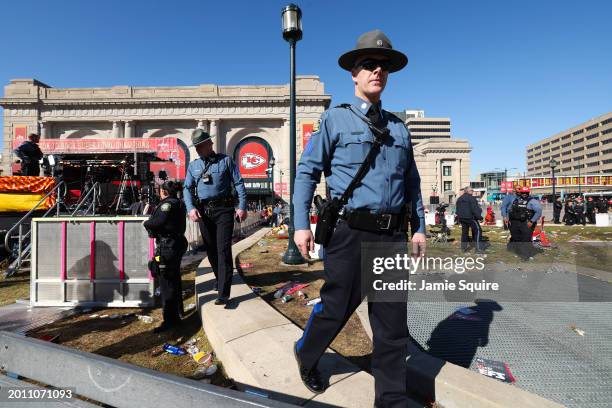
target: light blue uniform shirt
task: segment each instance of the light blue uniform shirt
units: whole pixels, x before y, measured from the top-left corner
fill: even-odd
[[[324,173],[332,198],[339,198],[345,191],[372,147],[374,136],[366,123],[347,108],[336,107],[322,113],[319,130],[313,134],[302,155],[297,169],[293,199],[295,215],[294,224],[296,230],[310,229],[309,215],[315,187]],[[425,232],[424,211],[420,188],[420,178],[414,159],[408,130],[401,120],[388,112],[382,111],[390,133],[376,156],[373,164],[353,193],[347,204],[347,209],[368,209],[375,213],[400,213],[405,202],[412,201],[412,214],[411,227],[414,232]],[[356,97],[352,104],[353,109],[359,114],[365,116],[372,105]]]
[[[535,212],[530,221],[534,223],[537,222],[542,214],[542,208],[540,202],[534,197],[530,197],[526,208]],[[502,202],[501,211],[502,217],[507,217],[512,204],[517,197],[517,195],[513,194],[508,194]]]
[[[208,158],[199,158],[191,162],[188,167],[185,180],[183,194],[186,207],[188,212],[195,208],[191,191],[192,186],[197,182],[197,194],[200,200],[209,199],[213,199],[230,196],[231,194],[231,183],[233,182],[235,188],[238,195],[240,209],[246,210],[246,192],[243,180],[240,174],[238,167],[232,159],[224,154],[215,153]],[[203,174],[209,174],[213,181],[209,183],[204,183],[202,179]]]

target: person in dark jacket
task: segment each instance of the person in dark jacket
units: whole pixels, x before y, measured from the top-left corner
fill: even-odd
[[[592,197],[588,197],[586,204],[586,221],[590,224],[595,224],[595,203]]]
[[[162,199],[149,219],[143,223],[150,236],[156,239],[155,261],[157,268],[163,308],[163,323],[155,329],[153,333],[160,333],[176,327],[180,323],[183,306],[182,302],[180,265],[181,259],[187,248],[187,241],[184,235],[186,228],[186,208],[183,202],[177,198],[177,193],[180,189],[179,184],[172,181],[165,181],[160,188],[160,195]]]
[[[38,145],[40,137],[34,133],[30,133],[27,140],[25,141],[14,150],[15,155],[21,160],[21,176],[39,176],[40,172],[39,160],[43,158],[43,154]]]
[[[563,205],[563,204],[560,197],[556,197],[554,202],[553,205],[553,222],[556,224],[560,224],[560,216]]]
[[[479,223],[482,219],[482,210],[473,194],[473,189],[467,186],[464,190],[464,194],[457,199],[456,206],[456,213],[459,221],[462,227],[461,246],[462,250],[465,251],[469,249],[469,232],[471,229],[472,238],[477,252],[482,251],[481,244],[482,231]]]
[[[579,224],[586,225],[585,210],[585,205],[584,200],[582,196],[578,196],[575,201],[575,205],[574,205],[576,224]]]

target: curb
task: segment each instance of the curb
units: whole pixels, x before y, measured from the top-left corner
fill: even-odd
[[[201,263],[196,273],[196,288],[197,304],[202,319],[204,331],[229,377],[233,378],[239,389],[286,402],[311,407],[326,406],[330,405],[357,407],[372,407],[374,402],[374,380],[372,376],[362,371],[334,352],[328,349],[319,366],[324,378],[329,378],[329,386],[325,393],[318,395],[313,394],[302,384],[292,349],[294,343],[302,334],[302,330],[268,305],[265,301],[251,291],[250,287],[236,273],[233,278],[232,295],[232,302],[226,307],[215,305],[216,293],[212,291],[214,276],[207,257]],[[266,228],[233,245],[234,263],[236,255],[252,246],[271,229]]]

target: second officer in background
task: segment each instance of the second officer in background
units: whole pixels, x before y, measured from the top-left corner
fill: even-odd
[[[502,205],[502,212],[508,220],[511,237],[508,248],[513,251],[524,260],[527,260],[535,254],[535,249],[532,243],[532,234],[542,213],[542,209],[538,200],[534,197],[530,196],[530,187],[522,186],[524,187],[517,187],[517,193],[511,201],[505,201]]]
[[[153,331],[159,333],[173,328],[181,322],[180,314],[182,310],[181,276],[180,271],[181,259],[187,248],[187,241],[185,237],[186,223],[186,209],[181,200],[177,198],[177,193],[180,189],[180,185],[172,181],[165,181],[160,188],[160,195],[162,199],[149,219],[143,223],[150,236],[156,239],[155,261],[162,299],[163,313],[163,323]]]
[[[192,143],[200,157],[190,163],[187,171],[184,188],[184,198],[189,217],[192,221],[201,222],[201,231],[208,255],[217,283],[218,297],[214,304],[226,304],[229,299],[233,273],[232,242],[232,237],[234,222],[234,216],[241,221],[246,220],[246,192],[243,181],[236,164],[229,156],[214,152],[212,137],[206,132],[201,129],[195,129],[192,135]],[[232,192],[232,184],[238,195],[238,209],[234,211],[234,198]]]

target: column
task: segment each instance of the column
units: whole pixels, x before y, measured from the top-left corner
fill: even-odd
[[[134,136],[134,121],[128,121],[130,120],[126,121],[125,120],[124,133],[124,137],[127,138],[133,138]]]
[[[112,124],[112,130],[111,137],[114,138],[119,138],[120,136],[119,121],[113,121]]]
[[[209,121],[207,120],[199,120],[197,124],[197,128],[203,129],[205,131],[209,132]]]
[[[435,167],[435,177],[437,190],[440,197],[443,197],[444,195],[443,185],[442,180],[442,176],[440,160],[436,158]]]
[[[208,131],[212,138],[216,148],[215,150],[219,153],[225,153],[226,149],[225,142],[220,140],[219,133],[219,119],[214,119],[209,121],[209,129]]]
[[[468,179],[466,184],[464,185],[463,186],[462,171],[462,161],[461,159],[457,159],[458,165],[458,172],[459,188],[458,186],[457,191],[461,188],[463,188],[469,186],[469,179]]]
[[[41,122],[40,125],[40,135],[42,139],[46,139],[51,138],[50,125],[50,123],[48,122]]]

